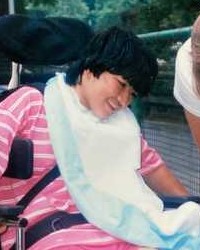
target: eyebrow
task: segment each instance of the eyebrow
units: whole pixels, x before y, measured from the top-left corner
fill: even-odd
[[[127,85],[128,85],[130,84],[126,81],[117,80],[121,83]]]
[[[130,85],[129,82],[124,79],[119,79],[116,77],[114,78],[120,83]]]
[[[135,90],[133,86],[129,83],[130,82],[123,78],[121,79],[118,79],[115,75],[114,77],[119,83],[124,84],[125,84],[129,87],[131,87],[134,93],[134,96],[138,96],[138,94]]]

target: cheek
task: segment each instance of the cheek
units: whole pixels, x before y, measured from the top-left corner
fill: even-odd
[[[92,101],[98,105],[102,105],[102,104],[107,98],[111,96],[111,95],[110,91],[111,92],[108,87],[109,86],[106,86],[102,84],[101,85],[99,84],[95,86],[97,87],[93,89],[93,93],[91,93],[92,96],[91,97]]]
[[[99,93],[99,94],[93,97],[92,104],[93,109],[97,110],[101,110],[103,107],[106,99]]]
[[[94,91],[90,93],[89,102],[89,106],[90,106],[89,108],[93,111],[94,111],[100,107],[102,106],[102,94],[98,91],[94,90],[96,91]]]
[[[110,110],[109,110],[107,102],[107,98],[106,98],[101,95],[99,95],[97,96],[91,100],[91,104],[90,108],[93,113],[100,118],[105,118],[110,114]]]
[[[93,83],[94,84],[92,88],[90,90],[90,107],[93,112],[97,115],[99,116],[99,114],[103,115],[104,117],[104,113],[107,113],[107,108],[108,110],[107,104],[107,100],[114,96],[117,96],[116,91],[113,87],[114,86],[110,86],[110,83],[105,81],[98,81]]]
[[[126,101],[127,105],[132,101],[132,91],[129,89],[125,89],[123,93],[122,94],[124,101],[125,103]]]

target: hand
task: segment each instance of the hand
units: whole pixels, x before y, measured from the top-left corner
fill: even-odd
[[[6,229],[7,231],[7,226],[5,225],[6,224],[0,223],[0,235],[4,233],[5,233]]]

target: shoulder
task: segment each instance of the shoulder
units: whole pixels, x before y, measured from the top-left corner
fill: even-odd
[[[196,95],[194,91],[194,79],[192,69],[191,47],[191,39],[188,39],[182,46],[179,50],[177,54],[176,60],[175,71],[174,93],[174,95],[176,99],[183,107],[183,108],[187,110],[193,114],[200,116],[200,100]]]
[[[180,48],[178,51],[176,58],[175,67],[175,84],[182,87],[191,88],[192,84],[193,75],[192,72],[192,66],[191,47],[191,39],[189,38]]]
[[[182,45],[179,49],[177,54],[177,58],[179,58],[181,56],[190,57],[191,55],[191,38],[188,38]]]
[[[22,87],[18,89],[9,96],[8,98],[14,101],[15,100],[25,100],[30,101],[39,100],[43,100],[43,96],[41,92],[37,89],[33,87],[25,86]]]
[[[15,107],[25,108],[31,103],[39,105],[42,104],[43,100],[43,95],[37,89],[30,87],[26,86],[21,87],[13,91],[3,99],[0,103],[0,107],[8,111],[14,111],[12,110],[17,108]]]

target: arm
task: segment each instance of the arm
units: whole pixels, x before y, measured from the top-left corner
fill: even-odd
[[[166,166],[166,165],[156,150],[148,145],[147,141],[142,138],[142,143],[141,141],[142,149],[142,162],[140,172],[147,185],[154,191],[162,195],[169,196],[183,196],[188,195],[188,191],[186,189],[181,183]]]
[[[200,117],[198,117],[192,114],[185,110],[185,115],[189,126],[194,140],[200,152]]]
[[[172,173],[165,165],[166,164],[162,164],[151,172],[144,176],[143,177],[146,183],[151,189],[157,193],[168,196],[184,196],[188,195],[188,191],[186,189],[182,184]]]

